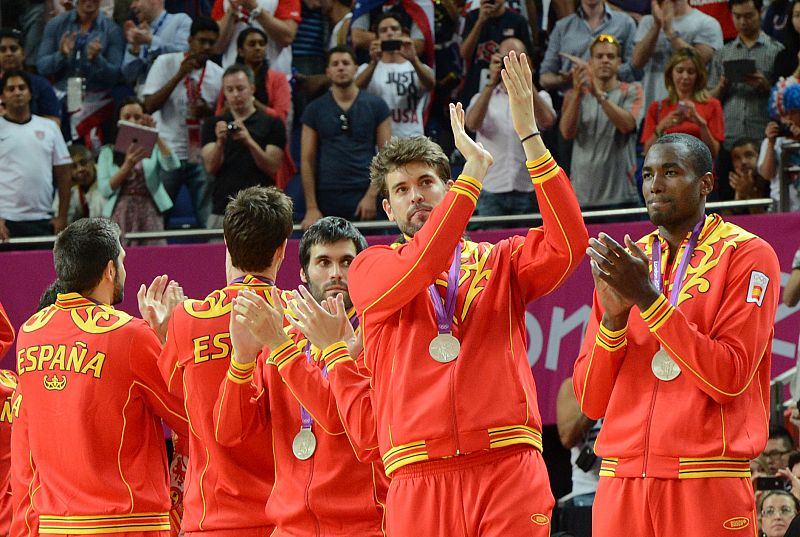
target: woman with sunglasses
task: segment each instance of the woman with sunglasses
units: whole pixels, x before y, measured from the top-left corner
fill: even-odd
[[[660,101],[651,103],[648,108],[641,134],[641,141],[644,145],[644,152],[647,152],[656,139],[668,133],[686,133],[701,139],[709,148],[715,159],[724,138],[724,124],[722,107],[719,100],[709,96],[706,89],[708,74],[702,59],[693,48],[685,48],[677,51],[670,57],[664,75],[665,84],[668,92],[668,97]]]

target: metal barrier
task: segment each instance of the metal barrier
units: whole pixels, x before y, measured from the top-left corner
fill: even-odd
[[[789,177],[800,173],[800,166],[790,165],[790,157],[800,153],[800,143],[795,142],[781,145],[781,153],[779,173],[780,177],[778,198],[777,203],[777,210],[780,212],[786,212],[790,211]]]
[[[179,230],[167,230],[155,232],[134,232],[126,233],[125,237],[130,240],[175,239],[220,239],[224,236],[222,229],[181,229]],[[532,222],[541,222],[541,216],[538,212],[533,214],[498,216],[475,216],[470,219],[470,224],[501,224],[520,223],[527,227]],[[582,211],[583,219],[590,221],[595,219],[644,215],[647,211],[645,207],[608,210]],[[773,200],[769,198],[761,198],[748,200],[717,202],[706,203],[706,209],[729,209],[762,206],[772,206]],[[387,220],[379,221],[353,222],[354,226],[363,231],[388,229],[392,230],[396,229],[396,224]],[[5,244],[19,245],[50,244],[54,242],[55,236],[12,238]],[[295,225],[293,231],[302,231],[301,225]]]
[[[784,421],[783,412],[796,403],[790,394],[789,398],[784,397],[785,386],[792,383],[797,371],[797,365],[780,374],[770,381],[770,423],[783,425]]]

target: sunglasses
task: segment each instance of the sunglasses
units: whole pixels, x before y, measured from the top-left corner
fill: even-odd
[[[343,113],[339,115],[339,117],[341,132],[346,133],[350,132],[350,128],[348,116],[344,113]]]
[[[594,38],[594,43],[601,42],[608,43],[616,45],[620,44],[618,40],[612,35],[608,34],[600,34]]]

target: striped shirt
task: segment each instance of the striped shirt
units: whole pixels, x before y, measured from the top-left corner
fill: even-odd
[[[295,57],[319,57],[324,58],[325,54],[325,20],[320,10],[312,10],[302,4],[301,16],[302,20],[298,26],[295,38],[292,44],[292,52]]]
[[[724,148],[729,151],[736,140],[744,138],[755,139],[762,139],[766,125],[769,120],[768,107],[769,91],[760,92],[744,82],[730,83],[729,88],[718,97],[723,105],[725,132]],[[764,75],[772,86],[776,80],[774,69],[775,59],[779,52],[784,48],[782,44],[770,37],[762,31],[753,46],[748,48],[739,37],[725,45],[715,54],[709,75],[708,88],[714,88],[724,72],[724,62],[733,60],[750,59],[754,61],[756,69]]]

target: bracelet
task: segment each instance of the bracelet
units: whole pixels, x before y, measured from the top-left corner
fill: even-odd
[[[529,139],[541,135],[541,133],[540,131],[536,131],[526,136],[520,140],[521,142],[522,143],[523,143]]]

